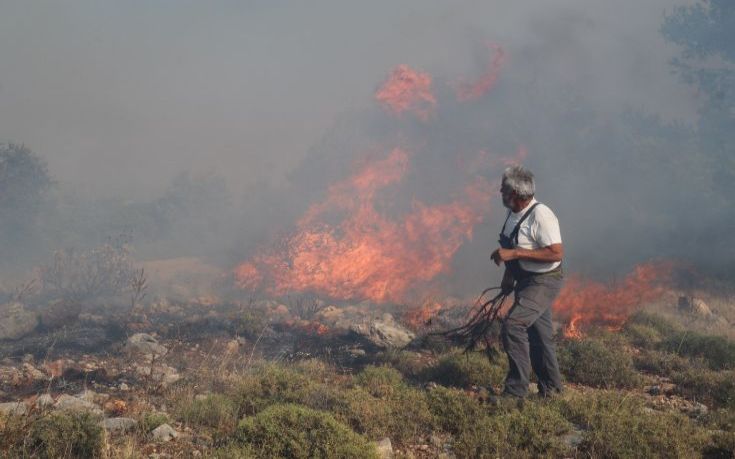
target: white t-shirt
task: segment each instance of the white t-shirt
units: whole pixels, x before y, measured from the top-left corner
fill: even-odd
[[[536,249],[562,243],[558,219],[550,208],[543,204],[539,204],[528,217],[524,220],[519,229],[517,247],[527,249]],[[558,267],[562,262],[544,263],[524,260],[520,260],[520,265],[523,270],[534,272],[548,272]],[[523,215],[538,201],[534,198],[524,209],[517,213],[511,213],[505,226],[504,235],[509,236]]]

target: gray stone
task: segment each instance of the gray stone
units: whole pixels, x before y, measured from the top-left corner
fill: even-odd
[[[71,396],[64,394],[58,398],[55,404],[55,408],[59,410],[70,411],[87,411],[94,414],[101,415],[103,414],[102,410],[95,404],[81,398]]]
[[[391,314],[384,314],[382,319],[377,319],[361,324],[351,326],[350,330],[366,339],[376,346],[382,348],[401,348],[407,346],[415,337],[416,334],[396,323]]]
[[[384,459],[392,459],[394,455],[391,439],[387,437],[376,443],[376,449],[379,458]]]
[[[180,375],[175,368],[171,367],[167,365],[157,365],[152,368],[150,374],[152,379],[162,385],[165,386],[173,384],[181,379]]]
[[[133,429],[138,425],[137,421],[131,418],[121,417],[117,417],[115,418],[108,418],[103,420],[100,424],[104,429],[111,433],[124,433],[129,431]]]
[[[125,348],[128,352],[142,354],[146,355],[161,356],[165,355],[168,351],[166,347],[158,343],[157,339],[150,335],[143,333],[137,333],[128,338]]]
[[[27,414],[28,408],[26,404],[21,401],[16,402],[0,403],[0,413],[7,416],[9,415],[20,416]]]
[[[167,442],[178,437],[178,433],[168,424],[163,424],[154,429],[151,433],[154,440],[161,442]]]
[[[38,324],[38,318],[36,314],[27,310],[23,304],[19,302],[11,302],[0,305],[0,340],[17,340],[29,334],[35,330]]]

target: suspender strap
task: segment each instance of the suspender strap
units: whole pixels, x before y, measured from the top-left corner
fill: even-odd
[[[521,225],[525,220],[534,210],[537,206],[541,204],[540,202],[537,202],[531,206],[524,214],[520,219],[514,228],[509,237],[509,238],[513,240],[516,246],[518,242],[518,235]],[[508,221],[511,214],[510,210],[502,229],[501,234],[505,233],[506,226]]]

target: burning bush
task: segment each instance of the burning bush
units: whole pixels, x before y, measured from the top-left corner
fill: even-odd
[[[608,388],[626,388],[635,387],[639,382],[639,375],[634,371],[632,358],[619,339],[614,335],[602,333],[601,338],[587,338],[579,340],[564,340],[558,350],[558,358],[562,372],[570,381],[595,387]]]
[[[375,458],[376,454],[373,446],[364,438],[352,431],[348,427],[334,419],[330,414],[291,404],[279,405],[269,407],[255,416],[247,418],[241,422],[236,435],[238,442],[248,446],[258,457],[323,458]]]

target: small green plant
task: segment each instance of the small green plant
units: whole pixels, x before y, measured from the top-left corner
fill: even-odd
[[[267,408],[256,415],[243,420],[237,428],[236,437],[238,443],[245,445],[258,457],[275,458],[279,457],[300,458],[377,458],[374,447],[366,439],[354,432],[327,413],[292,404],[279,404]]]
[[[88,413],[53,413],[35,420],[30,426],[28,436],[23,445],[23,452],[20,456],[26,456],[53,459],[67,457],[92,458],[102,457],[104,442],[104,433],[102,428],[99,424],[99,418]]]
[[[434,366],[426,368],[418,377],[424,381],[432,381],[447,386],[466,388],[472,385],[486,387],[501,384],[507,372],[505,359],[499,359],[499,363],[490,363],[485,353],[479,352],[470,352],[466,353],[456,352],[443,356]]]
[[[584,431],[578,450],[584,457],[630,458],[637,457],[696,457],[707,442],[707,433],[688,418],[678,413],[654,411],[646,407],[644,399],[633,395],[608,391],[601,391],[592,393],[579,394],[554,402],[558,411],[568,420],[582,427]]]
[[[184,399],[177,408],[177,417],[183,422],[188,425],[208,427],[214,429],[219,433],[226,433],[233,430],[237,422],[237,417],[238,409],[236,403],[232,400],[225,396],[220,394],[213,394],[204,398],[186,401]]]
[[[695,400],[710,405],[731,409],[735,409],[735,370],[717,372],[717,371],[702,369],[695,369],[672,374],[672,380],[677,386],[676,390],[681,395],[689,399]]]
[[[403,376],[398,370],[387,366],[375,367],[377,366],[368,366],[354,378],[354,382],[358,385],[363,387],[369,393],[375,397],[381,398],[390,396],[398,392],[404,387]]]
[[[573,382],[594,387],[609,388],[627,388],[636,386],[639,382],[639,377],[633,368],[632,358],[619,342],[606,336],[602,338],[587,338],[579,340],[564,340],[559,348],[558,357],[561,369],[568,379]]]
[[[720,336],[706,335],[691,331],[687,331],[677,333],[671,336],[662,343],[663,350],[676,353],[683,356],[695,357],[699,357],[705,360],[713,370],[722,370],[735,369],[735,342]]]
[[[652,374],[669,377],[675,373],[689,370],[693,368],[697,368],[701,366],[699,362],[691,360],[673,353],[653,350],[643,350],[637,355],[633,357],[634,365],[637,370]]]
[[[296,368],[273,364],[265,364],[258,367],[252,368],[250,372],[244,376],[234,391],[233,398],[238,406],[238,416],[255,414],[273,403],[300,403],[309,398],[311,392],[315,386],[315,382]]]
[[[139,430],[144,434],[146,434],[150,432],[156,428],[161,425],[169,422],[169,418],[165,413],[155,412],[145,412],[140,418],[138,426]]]

